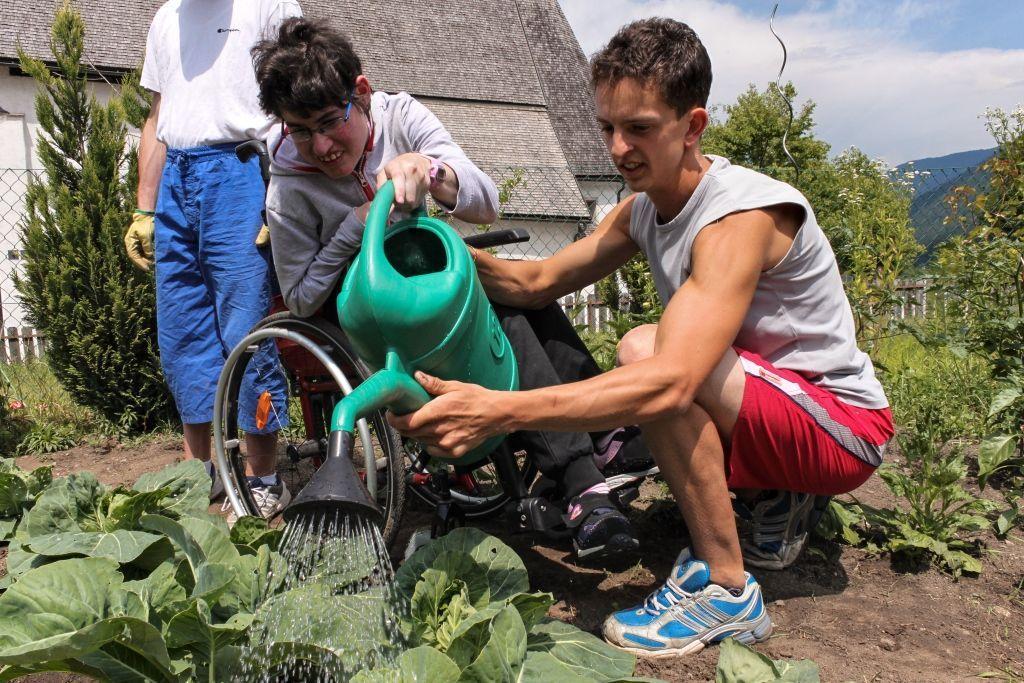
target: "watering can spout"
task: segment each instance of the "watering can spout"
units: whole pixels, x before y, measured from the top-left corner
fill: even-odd
[[[337,404],[334,409],[327,459],[285,512],[285,518],[289,521],[297,515],[314,515],[336,510],[344,514],[357,515],[381,524],[382,512],[373,500],[358,475],[351,461],[355,425],[358,420],[387,405],[398,412],[410,412],[428,401],[429,397],[416,381],[404,371],[396,353],[389,351],[387,366],[363,382]],[[375,466],[374,462],[367,460],[367,466]]]
[[[372,499],[357,473],[351,459],[354,437],[352,432],[336,430],[330,434],[327,457],[324,463],[314,474],[312,478],[284,512],[285,522],[290,522],[297,517],[314,517],[332,515],[360,517],[380,526],[383,520],[382,511]]]

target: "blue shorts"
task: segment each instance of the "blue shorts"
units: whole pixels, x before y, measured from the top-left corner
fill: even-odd
[[[268,251],[253,244],[261,226],[265,191],[257,159],[241,163],[230,145],[168,150],[160,186],[155,219],[155,248],[158,340],[163,371],[184,424],[211,422],[217,381],[228,353],[269,312],[271,276]],[[272,433],[287,425],[287,387],[273,340],[265,341],[250,362],[239,392],[239,427],[249,433]],[[263,430],[256,427],[256,412],[259,396],[269,390],[273,404]]]

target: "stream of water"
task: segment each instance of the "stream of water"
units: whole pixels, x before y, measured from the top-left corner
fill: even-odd
[[[395,590],[392,564],[377,525],[363,518],[334,510],[316,515],[301,515],[288,523],[278,549],[288,565],[281,592],[274,596],[267,596],[250,636],[250,644],[243,653],[240,682],[279,683],[285,681],[314,681],[325,683],[347,680],[360,670],[392,665],[405,644],[398,624],[406,606]]]

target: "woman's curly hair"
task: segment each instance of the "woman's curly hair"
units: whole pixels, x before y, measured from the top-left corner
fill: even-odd
[[[276,38],[260,41],[251,50],[259,93],[259,103],[266,113],[280,118],[285,110],[305,117],[311,112],[334,105],[350,97],[355,87],[356,78],[362,73],[361,62],[346,36],[322,22],[294,16],[281,24]]]

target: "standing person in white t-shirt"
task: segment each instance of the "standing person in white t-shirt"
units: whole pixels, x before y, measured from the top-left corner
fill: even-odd
[[[227,354],[270,309],[271,284],[268,252],[255,243],[261,229],[265,190],[257,159],[244,164],[235,157],[234,147],[245,139],[265,139],[273,121],[260,109],[249,49],[258,41],[274,33],[284,19],[302,14],[296,0],[170,0],[157,11],[149,31],[141,84],[153,93],[152,109],[142,131],[139,153],[139,182],[135,215],[124,239],[129,256],[144,271],[156,264],[158,339],[163,370],[183,423],[186,457],[204,460],[212,476],[210,433],[216,384]],[[245,431],[249,487],[266,518],[283,509],[292,497],[275,472],[277,431],[287,425],[286,387],[273,344],[266,344],[253,356],[240,391],[238,424]],[[215,480],[211,498],[223,493],[223,484]]]

